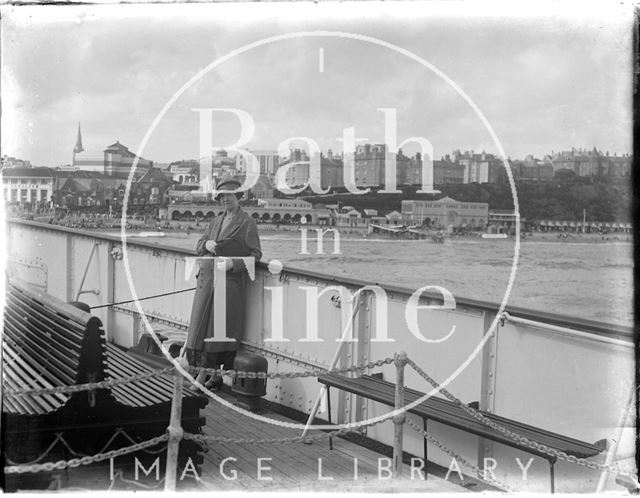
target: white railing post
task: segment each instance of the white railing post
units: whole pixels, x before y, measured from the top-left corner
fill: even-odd
[[[393,474],[394,478],[399,478],[402,473],[403,439],[403,428],[406,418],[406,412],[394,415],[392,420],[394,424],[393,455]],[[401,409],[404,405],[404,369],[407,362],[407,356],[405,352],[400,352],[395,355],[394,362],[396,369],[395,400],[395,410]]]
[[[176,491],[179,444],[183,437],[183,430],[181,426],[182,399],[183,377],[179,372],[174,373],[174,381],[170,420],[167,430],[169,437],[167,448],[167,452],[164,491]]]
[[[79,300],[81,295],[85,292],[92,292],[90,291],[83,291],[83,286],[89,270],[95,252],[99,244],[98,242],[94,242],[81,279],[77,292],[76,296],[75,301]]]
[[[636,389],[633,385],[629,391],[628,399],[618,421],[616,432],[613,442],[610,442],[604,464],[610,467],[614,462],[625,425],[631,411],[634,406],[634,398]],[[604,492],[609,474],[609,470],[603,470],[600,475],[596,491],[597,494]]]
[[[304,429],[300,437],[304,439],[309,431],[319,409],[321,401],[327,392],[327,388],[325,384],[322,384],[321,388],[312,408]],[[355,303],[349,323],[346,324],[341,336],[342,340],[344,338],[348,329],[349,325],[352,325],[359,311],[361,300],[360,294]],[[337,365],[340,359],[343,349],[345,341],[340,340],[339,344],[334,354],[329,366],[329,370],[333,370]]]

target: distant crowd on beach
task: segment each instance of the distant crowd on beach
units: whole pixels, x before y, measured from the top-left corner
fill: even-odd
[[[9,217],[34,221],[72,228],[95,230],[109,230],[121,228],[122,220],[118,214],[110,216],[106,214],[51,213],[35,215],[27,212],[13,212]],[[614,241],[632,242],[632,234],[624,233],[613,233],[594,232],[590,233],[572,232],[522,231],[520,237],[522,241],[537,240],[568,242],[608,242]],[[186,233],[203,231],[209,223],[205,220],[185,221],[178,221],[160,220],[156,217],[131,215],[126,218],[125,227],[129,230],[188,232]],[[366,227],[333,227],[306,225],[307,229],[324,228],[332,228],[337,229],[342,237],[353,238],[380,238],[381,234],[369,234]],[[265,233],[296,233],[300,231],[301,225],[295,224],[259,223],[258,227],[259,231]],[[481,238],[481,232],[449,233],[446,238],[454,240],[472,240]]]

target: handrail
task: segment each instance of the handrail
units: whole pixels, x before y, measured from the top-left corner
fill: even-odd
[[[512,323],[525,325],[539,329],[573,337],[581,337],[590,340],[623,347],[632,348],[634,347],[634,343],[629,337],[629,340],[622,340],[591,333],[581,331],[571,328],[563,327],[538,321],[512,316],[508,312],[504,312],[501,316],[501,318]]]
[[[598,321],[515,306],[507,306],[504,311],[511,316],[532,321],[550,326],[578,330],[585,334],[595,335],[607,338],[621,340],[625,342],[633,342],[634,334],[633,327],[619,324]],[[332,284],[340,284],[357,288],[369,285],[377,285],[387,292],[409,297],[415,290],[407,287],[327,274],[293,267],[285,267],[283,273],[317,280]],[[19,219],[9,219],[7,223],[14,223],[67,233],[82,237],[93,238],[113,242],[121,242],[121,237],[117,235],[86,231],[51,224]],[[138,240],[128,240],[126,245],[188,256],[196,256],[195,250],[189,250]],[[497,313],[500,307],[498,303],[456,296],[456,305],[461,308],[471,308],[490,313]],[[442,301],[442,295],[425,292],[424,297]],[[268,265],[263,262],[257,262],[256,267],[266,271]]]

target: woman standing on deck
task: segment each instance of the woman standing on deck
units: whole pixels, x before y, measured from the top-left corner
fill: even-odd
[[[197,285],[192,309],[186,346],[187,358],[190,365],[195,367],[218,368],[222,365],[224,369],[231,369],[243,330],[246,290],[248,275],[242,259],[224,259],[226,275],[226,337],[237,341],[213,342],[204,340],[214,337],[214,260],[200,260],[200,269],[197,276]],[[262,253],[256,222],[240,208],[239,203],[242,193],[235,191],[242,185],[235,179],[222,179],[217,187],[217,198],[225,208],[225,213],[214,218],[198,241],[196,249],[198,256],[254,257],[256,262],[260,260]],[[222,386],[222,378],[207,382],[207,388],[211,385],[218,387]],[[200,371],[196,380],[202,384],[207,374]]]

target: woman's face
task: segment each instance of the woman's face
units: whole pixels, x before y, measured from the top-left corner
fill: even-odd
[[[235,194],[236,193],[223,193],[225,194],[220,194],[219,198],[221,203],[225,208],[228,212],[232,212],[236,210],[239,206],[239,202]]]

